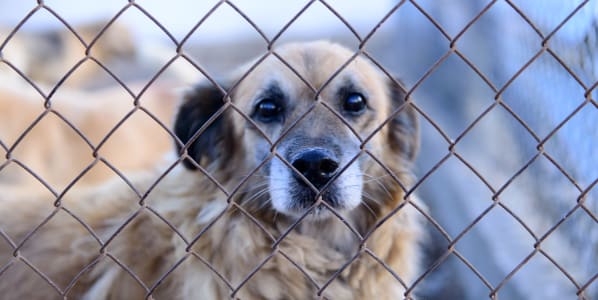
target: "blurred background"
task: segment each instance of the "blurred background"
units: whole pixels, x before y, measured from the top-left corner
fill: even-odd
[[[208,77],[219,79],[240,63],[268,52],[268,42],[275,38],[274,46],[290,41],[325,39],[338,42],[356,51],[367,37],[363,50],[390,73],[403,80],[420,112],[422,143],[415,173],[420,180],[415,191],[429,207],[429,237],[425,244],[427,269],[418,290],[421,299],[598,299],[598,87],[598,0],[492,1],[465,0],[361,1],[277,1],[273,0],[189,1],[44,1],[43,7],[32,1],[0,1],[0,106],[8,94],[28,99],[34,113],[17,121],[18,113],[7,114],[0,122],[0,151],[12,154],[37,174],[48,168],[33,155],[28,159],[23,133],[42,114],[48,96],[59,107],[61,99],[92,100],[86,96],[114,89],[125,96],[128,107],[115,103],[110,112],[102,111],[104,119],[113,114],[113,124],[126,117],[138,99],[145,110],[134,109],[145,121],[159,119],[168,127],[177,95],[169,93]],[[10,182],[21,180],[39,181],[13,159],[0,161],[0,181]],[[157,124],[150,138],[166,141],[155,148],[166,152],[171,142],[166,131]],[[105,155],[119,169],[142,168],[148,161],[130,165],[109,156],[107,145]],[[56,110],[77,125],[81,111]],[[79,172],[65,175],[64,181],[48,184],[61,187]],[[93,145],[101,142],[107,130],[90,140]],[[79,37],[91,47],[88,54]],[[76,37],[65,24],[79,33]],[[116,16],[116,21],[101,31]]]

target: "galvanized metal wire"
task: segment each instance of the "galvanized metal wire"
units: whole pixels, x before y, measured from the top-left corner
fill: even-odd
[[[139,3],[130,0],[114,15],[91,41],[87,42],[51,5],[40,0],[0,43],[0,54],[33,15],[43,10],[55,17],[78,41],[85,49],[83,57],[67,71],[47,93],[10,61],[0,55],[0,63],[10,68],[32,87],[44,99],[43,110],[12,144],[0,140],[0,147],[6,154],[6,160],[0,167],[0,171],[10,164],[19,166],[41,184],[55,197],[54,210],[21,240],[12,240],[0,227],[0,235],[13,249],[13,257],[0,268],[0,277],[9,275],[4,272],[18,261],[24,263],[61,296],[67,298],[71,289],[85,272],[105,257],[120,266],[145,292],[148,299],[165,279],[186,260],[198,259],[229,289],[231,298],[274,256],[280,255],[298,268],[321,295],[328,285],[336,279],[344,269],[363,256],[370,256],[391,274],[406,290],[405,298],[411,298],[415,288],[450,257],[457,257],[488,289],[488,299],[498,299],[498,293],[534,256],[544,256],[574,285],[578,298],[585,299],[584,291],[597,280],[597,273],[584,283],[577,280],[543,248],[543,242],[576,212],[582,211],[598,223],[598,217],[585,204],[586,195],[596,186],[596,179],[584,189],[544,147],[557,131],[586,106],[598,106],[592,95],[598,83],[588,86],[579,77],[551,47],[550,42],[557,32],[590,1],[584,0],[548,34],[544,34],[534,22],[511,0],[492,0],[456,34],[452,35],[415,0],[399,0],[366,35],[360,35],[347,19],[325,0],[310,0],[271,38],[231,0],[218,1],[191,29],[180,41]],[[359,56],[367,58],[392,80],[390,73],[365,47],[370,39],[389,18],[407,3],[413,5],[441,34],[449,44],[448,50],[411,86],[407,88],[405,103],[394,112],[369,136],[361,137],[356,133],[363,150],[355,155],[351,161],[366,155],[385,168],[383,162],[363,146],[398,114],[409,105],[416,110],[422,121],[432,126],[446,142],[447,153],[410,187],[406,187],[391,171],[387,172],[405,192],[405,202],[379,221],[371,232],[361,235],[325,202],[317,202],[277,238],[271,235],[250,212],[231,200],[260,168],[274,157],[284,162],[291,169],[295,169],[276,149],[277,144],[317,106],[322,106],[341,119],[344,124],[351,128],[351,124],[333,109],[321,101],[318,95],[349,63]],[[226,110],[235,110],[271,144],[271,153],[265,161],[243,177],[233,189],[228,189],[199,164],[195,166],[228,198],[228,208],[234,207],[260,228],[272,242],[272,252],[258,263],[252,272],[235,285],[224,276],[204,257],[192,250],[192,246],[221,218],[226,209],[192,238],[185,237],[180,231],[145,200],[154,189],[173,168],[189,157],[187,151],[191,144]],[[275,141],[261,131],[256,123],[231,101],[229,94],[268,56],[278,59],[309,87],[315,95],[313,105]],[[276,52],[276,45],[282,35],[315,3],[320,3],[345,25],[359,44],[353,55],[319,88],[312,87],[308,81]],[[182,143],[171,130],[138,100],[176,60],[185,60],[225,94],[225,105],[198,130],[187,144]],[[495,5],[500,2],[506,2],[540,38],[539,50],[503,85],[498,86],[459,48],[458,40]],[[222,6],[229,6],[259,34],[268,49],[229,90],[219,86],[216,79],[187,53],[185,47],[191,36]],[[164,33],[173,45],[173,55],[153,76],[137,94],[116,73],[91,54],[95,44],[126,11],[137,11],[144,15]],[[543,54],[548,54],[558,62],[583,90],[585,100],[548,134],[543,136],[535,132],[505,101],[505,90],[533,63]],[[72,122],[53,106],[53,96],[83,63],[93,63],[106,72],[133,100],[130,110],[108,133],[99,143],[95,144]],[[463,130],[453,140],[442,127],[413,100],[412,96],[421,86],[450,56],[458,57],[484,82],[494,95],[493,101]],[[147,115],[169,134],[181,147],[180,157],[144,192],[138,190],[120,170],[101,154],[102,147],[121,126],[136,112]],[[494,186],[455,147],[486,115],[501,107],[528,132],[536,144],[536,153],[501,186]],[[288,254],[277,246],[317,205],[324,205],[343,221],[361,243],[360,250],[324,283],[318,283]],[[373,232],[406,206],[414,207],[449,244],[444,253],[412,283],[406,283],[368,247],[366,242]],[[451,236],[426,210],[408,199],[422,184],[452,156],[463,163],[486,187],[492,195],[487,207],[467,226],[455,236]],[[61,191],[56,190],[24,162],[13,156],[14,151],[35,126],[50,115],[55,115],[87,144],[94,160]],[[501,198],[504,191],[533,163],[542,157],[546,158],[575,188],[579,194],[577,204],[543,234],[536,234],[526,223],[525,217],[517,215]],[[85,228],[99,246],[96,258],[83,268],[65,288],[61,288],[21,253],[21,249],[60,211],[66,212]],[[525,229],[535,242],[529,249],[529,254],[497,284],[491,283],[456,247],[460,240],[491,212],[500,207]],[[138,208],[128,216],[111,236],[103,239],[82,219],[62,204],[62,198],[95,165],[105,165],[138,196]],[[108,246],[142,212],[153,214],[172,230],[185,244],[187,253],[177,261],[152,285],[145,284],[132,269],[110,252]]]

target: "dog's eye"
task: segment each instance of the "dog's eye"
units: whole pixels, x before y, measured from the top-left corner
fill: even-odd
[[[366,107],[366,101],[365,97],[361,94],[357,93],[350,93],[345,99],[343,105],[344,110],[350,113],[355,114],[361,113]]]
[[[279,120],[282,112],[282,107],[274,101],[270,99],[262,99],[257,105],[256,109],[255,114],[260,121],[265,122],[271,122]]]

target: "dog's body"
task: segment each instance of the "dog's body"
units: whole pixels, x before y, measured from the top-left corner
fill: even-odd
[[[165,177],[149,172],[132,181],[138,193],[118,179],[102,187],[86,189],[74,188],[59,199],[56,211],[51,199],[44,201],[30,194],[22,197],[1,195],[0,224],[8,235],[20,248],[4,243],[0,245],[1,260],[13,262],[0,276],[0,293],[8,299],[27,298],[38,299],[65,292],[68,297],[90,299],[137,299],[150,294],[159,299],[224,299],[232,295],[241,299],[317,299],[319,291],[327,299],[401,299],[418,273],[418,241],[421,235],[417,212],[406,202],[402,185],[408,186],[411,178],[409,168],[417,150],[417,126],[413,110],[404,103],[404,93],[362,58],[356,58],[328,83],[329,79],[352,55],[348,50],[327,42],[287,45],[276,52],[294,69],[292,71],[273,55],[264,60],[237,85],[234,81],[227,84],[232,102],[216,87],[198,87],[189,93],[180,109],[173,131],[183,143],[177,143],[184,167],[176,167]],[[23,242],[24,237],[54,211],[58,212]],[[37,270],[57,287],[52,287],[33,269]],[[88,228],[68,214],[76,215]]]

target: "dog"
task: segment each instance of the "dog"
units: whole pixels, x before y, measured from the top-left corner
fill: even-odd
[[[419,209],[424,209],[413,196],[406,193],[413,180],[411,168],[418,149],[418,129],[416,113],[406,100],[405,90],[364,58],[339,45],[323,41],[283,45],[275,53],[245,66],[224,81],[200,84],[186,93],[176,115],[173,130],[178,155],[165,174],[147,171],[125,181],[119,177],[102,186],[79,188],[73,187],[60,194],[42,197],[32,191],[18,195],[0,194],[0,221],[4,240],[1,245],[0,293],[7,299],[27,298],[136,299],[145,297],[181,299],[400,299],[413,297],[412,285],[419,274],[419,243],[423,236]]]

